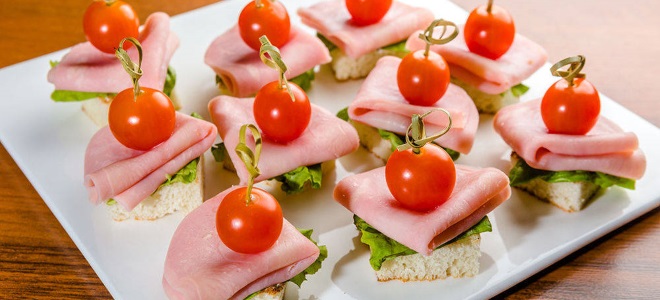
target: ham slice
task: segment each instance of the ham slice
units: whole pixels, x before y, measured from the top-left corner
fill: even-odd
[[[48,73],[47,80],[54,84],[56,90],[63,90],[88,92],[117,93],[133,86],[132,80],[123,68],[119,60],[112,54],[108,54],[100,51],[93,46],[88,41],[72,47],[69,53],[64,56],[57,66],[53,67]],[[143,58],[142,65],[143,75],[139,81],[141,86],[162,90],[166,79],[168,65],[179,44],[179,39],[170,29],[170,18],[166,13],[157,12],[148,17],[138,37],[143,49]],[[132,60],[137,63],[138,59],[137,49],[133,46],[127,50]]]
[[[300,8],[297,12],[303,23],[315,29],[337,46],[348,56],[355,59],[388,45],[403,41],[414,31],[427,27],[434,19],[433,13],[427,9],[414,7],[395,1],[385,16],[377,23],[366,26],[356,26],[351,21],[351,16],[343,1],[332,0],[318,3],[308,8]]]
[[[387,236],[423,255],[430,255],[436,247],[443,244],[457,236],[477,223],[488,213],[510,197],[511,191],[508,178],[503,172],[493,168],[478,169],[456,164],[456,185],[448,201],[437,208],[428,212],[417,212],[403,207],[394,199],[387,186],[385,176],[385,166],[366,172],[348,177],[339,182],[334,191],[335,200]]]
[[[208,48],[204,59],[206,64],[211,67],[218,76],[231,95],[238,97],[245,97],[255,94],[263,85],[279,79],[279,73],[264,64],[259,57],[259,53],[245,44],[239,34],[238,27],[234,26],[214,40]],[[297,76],[319,65],[330,62],[331,58],[327,49],[318,38],[307,33],[292,24],[290,40],[283,46],[279,48],[283,60],[288,68],[286,75],[289,79]]]
[[[147,151],[134,150],[124,146],[116,140],[107,126],[100,129],[92,138],[87,147],[85,155],[84,178],[84,184],[87,188],[91,203],[98,204],[113,197],[125,210],[130,211],[144,199],[151,194],[166,180],[166,176],[174,174],[191,161],[200,156],[211,147],[217,134],[216,128],[211,123],[188,116],[177,112],[174,132],[170,138],[159,145]]]
[[[540,113],[541,98],[533,101],[524,102],[504,108],[497,113],[494,119],[494,129],[514,151],[532,167],[538,169],[555,171],[576,170],[596,171],[625,178],[640,179],[644,173],[646,166],[645,154],[639,149],[637,136],[631,132],[625,132],[613,122],[601,115],[595,126],[585,135],[552,134],[548,132]]]
[[[356,131],[350,124],[336,117],[323,108],[312,104],[312,113],[310,123],[301,136],[287,144],[279,144],[263,139],[261,156],[258,164],[261,174],[256,178],[255,182],[269,179],[295,169],[301,166],[308,166],[335,159],[355,151],[359,146],[359,139]],[[240,127],[245,124],[256,124],[252,110],[254,98],[236,98],[229,96],[218,96],[209,102],[209,110],[227,149],[242,184],[246,184],[249,177],[247,170],[234,150],[238,143],[239,131]],[[247,138],[249,148],[254,149],[253,139]]]
[[[401,94],[396,81],[396,75],[401,59],[396,57],[383,57],[378,61],[376,66],[366,78],[355,99],[348,107],[348,112],[350,119],[378,128],[397,133],[401,135],[405,135],[410,124],[412,115],[425,113],[434,108],[439,107],[448,110],[452,117],[452,127],[448,133],[436,140],[439,145],[467,154],[471,149],[479,122],[479,115],[474,103],[464,90],[454,84],[450,84],[444,96],[431,107],[410,105]],[[429,135],[443,130],[449,122],[445,114],[438,112],[430,115],[424,119],[426,131]]]
[[[304,270],[316,260],[319,255],[319,248],[296,229],[285,218],[281,234],[276,242],[269,250],[256,254],[240,254],[226,247],[218,237],[215,225],[216,211],[224,196],[237,187],[233,187],[206,201],[199,207],[187,215],[179,225],[172,238],[165,261],[163,277],[163,285],[166,293],[170,299],[243,299],[252,293],[274,284],[285,282]]]
[[[547,59],[547,53],[540,45],[519,34],[515,35],[513,43],[508,51],[498,59],[494,60],[470,52],[466,46],[463,34],[463,25],[459,29],[460,34],[448,44],[442,45],[433,45],[430,49],[442,55],[449,65],[452,76],[473,86],[485,93],[492,94],[501,94],[531,76],[534,72],[544,65]],[[424,49],[426,44],[418,36],[421,30],[409,36],[406,47],[412,51]]]

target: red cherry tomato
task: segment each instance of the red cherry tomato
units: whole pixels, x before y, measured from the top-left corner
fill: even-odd
[[[258,188],[252,188],[251,197],[252,201],[246,205],[246,199],[247,187],[242,187],[232,191],[227,194],[218,207],[216,214],[216,230],[222,242],[229,248],[239,253],[252,254],[262,252],[270,248],[277,240],[281,233],[283,224],[283,216],[281,208],[279,204],[275,198],[267,192]]]
[[[256,96],[253,106],[253,111],[256,123],[261,130],[265,138],[278,143],[287,143],[299,137],[306,130],[311,118],[311,105],[307,96],[303,90],[295,84],[290,82],[288,83],[296,101],[292,100],[286,88],[282,88],[279,81],[274,81],[262,87]]]
[[[600,111],[600,99],[597,91],[593,85],[583,78],[575,78],[573,86],[569,86],[567,81],[562,79],[553,84],[546,92],[541,103],[541,114],[544,122],[550,133],[558,133],[578,135],[583,135],[590,131],[596,123],[598,119]]]
[[[106,53],[114,54],[115,50],[123,38],[130,37],[138,38],[139,19],[136,13],[130,5],[122,1],[117,1],[107,5],[105,1],[94,1],[89,5],[84,14],[83,21],[83,29],[88,41],[98,49]]]
[[[392,0],[346,0],[346,6],[352,17],[352,21],[355,25],[362,26],[374,24],[378,22],[386,15],[392,4]]]
[[[397,76],[397,82],[400,92],[409,103],[414,105],[429,106],[435,103],[445,94],[450,82],[450,72],[446,62],[443,57],[434,52],[429,52],[428,58],[424,56],[424,50],[418,50],[405,56],[398,67]]]
[[[135,100],[132,87],[117,94],[110,104],[108,116],[109,128],[117,140],[122,144],[127,147],[138,150],[148,150],[156,146],[170,137],[174,130],[176,117],[174,107],[170,99],[163,92],[150,88],[142,87],[141,92]]]
[[[280,47],[288,42],[290,34],[290,19],[286,9],[279,1],[261,0],[262,7],[257,7],[255,1],[253,1],[246,5],[239,16],[238,24],[240,35],[246,44],[256,51],[260,50],[261,44],[259,39],[263,34],[267,36],[273,46]]]
[[[410,149],[403,151],[394,151],[388,160],[385,168],[387,185],[394,198],[405,207],[419,211],[427,211],[435,208],[447,201],[454,188],[456,177],[455,166],[450,156],[440,147],[433,145],[427,145],[419,149],[420,153],[416,154]]]
[[[491,59],[497,59],[507,52],[513,42],[515,34],[515,28],[513,19],[507,11],[499,6],[493,5],[489,14],[486,5],[482,5],[471,12],[464,27],[464,38],[468,48],[472,52]]]

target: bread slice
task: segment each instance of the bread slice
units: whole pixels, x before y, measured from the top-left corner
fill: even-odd
[[[550,183],[538,177],[523,184],[517,185],[515,187],[525,191],[544,201],[551,203],[567,212],[573,212],[580,211],[591,198],[600,190],[599,186],[593,183],[584,181],[578,182],[560,182]],[[515,165],[518,159],[523,159],[513,152],[511,158],[512,165]]]
[[[120,205],[116,203],[111,205],[107,205],[112,217],[116,221],[121,221],[129,219],[140,220],[155,220],[172,213],[179,211],[186,214],[201,205],[204,199],[203,155],[200,159],[197,165],[197,174],[195,180],[190,183],[177,182],[167,185],[159,187],[155,192],[140,203],[131,212],[127,211]]]
[[[386,163],[393,151],[390,141],[382,138],[376,128],[357,121],[349,120],[349,123],[351,123],[357,131],[361,145],[375,156],[383,161],[383,163]]]
[[[347,55],[337,47],[329,52],[332,58],[331,66],[337,80],[359,79],[367,76],[375,66],[377,62],[381,57],[388,56],[394,56],[403,57],[408,52],[403,52],[383,49],[379,49],[373,52],[366,54],[355,59],[347,56]]]
[[[106,96],[104,97],[99,97],[83,101],[82,104],[82,110],[97,126],[102,127],[108,125],[108,113],[110,104],[114,97]],[[178,99],[174,91],[172,91],[170,98],[175,108],[175,110],[179,110],[181,108],[181,104]]]
[[[401,256],[383,262],[380,270],[376,271],[378,281],[400,280],[405,281],[420,281],[441,279],[445,279],[449,277],[459,278],[466,277],[473,277],[477,275],[479,271],[479,259],[481,255],[480,246],[480,234],[473,234],[441,247],[433,251],[430,256],[425,256],[418,253],[409,255]]]
[[[490,94],[482,92],[475,87],[460,80],[452,77],[451,82],[457,85],[465,90],[467,94],[471,97],[480,113],[493,114],[497,113],[502,107],[520,102],[519,97],[514,95],[511,89],[508,90],[500,94]]]
[[[254,295],[250,300],[283,300],[286,288],[286,283],[280,283],[265,288]]]

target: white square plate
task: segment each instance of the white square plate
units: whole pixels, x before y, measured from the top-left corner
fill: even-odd
[[[612,187],[582,212],[569,214],[515,190],[511,198],[489,215],[495,230],[482,236],[481,272],[474,278],[426,282],[377,282],[368,262],[368,248],[360,244],[350,213],[332,200],[333,185],[347,175],[371,168],[378,164],[361,150],[338,161],[336,171],[324,179],[323,188],[294,196],[286,196],[270,187],[281,202],[286,218],[298,228],[315,228],[314,236],[328,247],[329,255],[319,273],[309,277],[301,289],[290,289],[288,298],[317,299],[424,299],[442,297],[447,299],[482,298],[494,296],[598,238],[660,205],[660,160],[654,153],[660,153],[660,130],[602,95],[602,114],[639,136],[641,148],[647,153],[648,165],[644,178],[638,181],[635,192]],[[176,214],[154,222],[113,222],[102,207],[89,204],[83,182],[83,158],[87,143],[98,128],[81,112],[79,103],[55,103],[48,98],[54,87],[45,80],[50,60],[59,60],[67,49],[0,70],[5,99],[0,102],[0,137],[3,144],[84,255],[114,297],[122,299],[164,299],[165,295],[161,285],[163,263],[171,236],[183,216]],[[208,119],[207,102],[218,94],[211,69],[203,63],[204,51],[214,38],[234,24],[245,1],[225,1],[173,17],[172,27],[182,40],[171,64],[178,73],[176,92],[184,104],[184,112],[198,111]],[[459,159],[459,163],[477,166],[493,166],[507,171],[509,149],[492,130],[492,116],[482,116],[473,151]],[[317,76],[309,96],[312,101],[335,112],[349,105],[362,81],[336,82],[326,67]],[[234,175],[222,170],[207,153],[205,197],[209,198],[239,181]],[[460,22],[467,14],[449,1],[405,1],[417,6],[427,6],[439,17]],[[522,100],[539,98],[555,79],[545,67],[525,82],[531,88]],[[300,23],[295,11],[302,1],[283,1],[295,23]],[[314,1],[304,1],[304,5],[311,5]]]

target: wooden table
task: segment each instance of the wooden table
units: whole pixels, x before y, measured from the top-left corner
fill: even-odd
[[[652,0],[638,0],[633,2],[588,0],[578,1],[565,0],[543,1],[503,0],[496,3],[508,8],[514,17],[518,31],[539,43],[547,50],[551,62],[577,54],[584,54],[589,59],[585,69],[590,80],[602,92],[655,125],[660,126],[660,86],[657,73],[660,69],[660,19],[656,16],[660,8],[660,2]],[[0,298],[110,298],[109,294],[89,265],[4,148],[0,148]],[[591,244],[506,292],[502,296],[513,298],[657,298],[660,291],[660,213],[657,209]],[[72,0],[50,1],[0,1],[0,68],[73,45],[84,40],[81,27],[82,14],[89,0]],[[173,15],[214,2],[209,0],[164,1],[142,0],[130,1],[141,17],[159,9]],[[467,10],[483,1],[461,1],[460,5]]]

